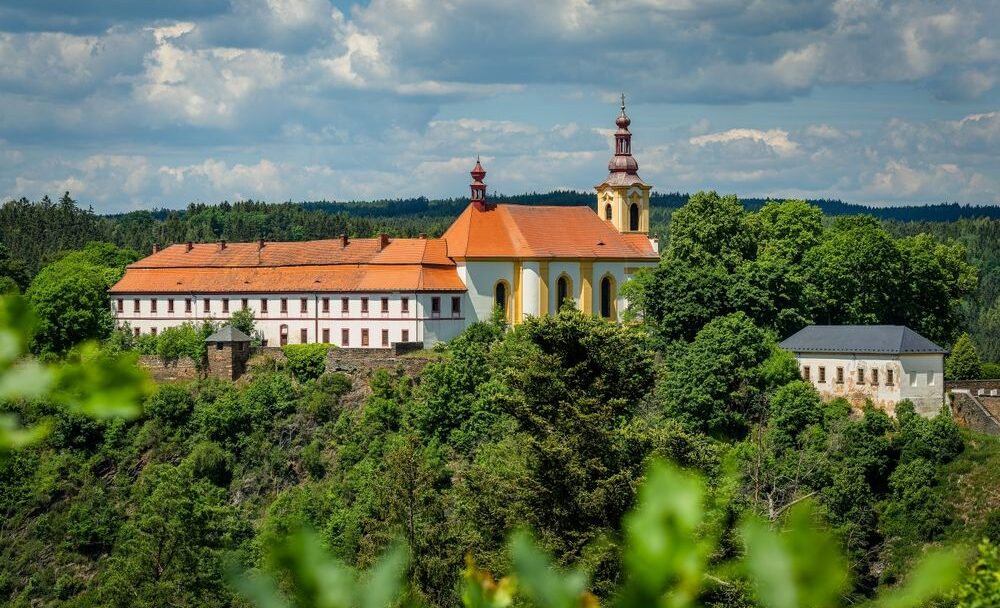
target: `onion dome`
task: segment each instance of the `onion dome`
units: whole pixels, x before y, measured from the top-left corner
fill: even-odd
[[[625,97],[622,93],[621,102],[621,111],[615,122],[618,128],[615,134],[615,154],[608,164],[608,168],[611,173],[624,173],[630,175],[636,175],[638,170],[638,163],[631,154],[631,134],[628,128],[631,122],[625,112]]]

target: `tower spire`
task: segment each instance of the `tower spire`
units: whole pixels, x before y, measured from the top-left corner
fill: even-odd
[[[472,180],[470,187],[470,200],[476,208],[481,211],[494,207],[488,203],[486,197],[486,185],[483,181],[486,175],[486,170],[482,167],[479,156],[477,154],[476,164],[470,173]]]
[[[629,175],[637,175],[638,165],[631,153],[631,134],[628,128],[631,122],[625,111],[625,96],[623,92],[621,95],[621,111],[615,122],[618,128],[615,134],[615,154],[609,163],[609,171],[613,173],[625,173]]]

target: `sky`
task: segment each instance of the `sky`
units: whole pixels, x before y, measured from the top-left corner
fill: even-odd
[[[366,3],[308,0],[1,0],[0,5],[0,199],[58,197],[65,191],[100,213],[252,198],[270,201],[335,200],[466,196],[474,158],[482,156],[490,194],[591,188],[605,178],[620,95],[624,91],[641,177],[661,192],[709,190],[746,196],[833,198],[864,204],[1000,203],[1000,0],[748,0],[372,0]]]

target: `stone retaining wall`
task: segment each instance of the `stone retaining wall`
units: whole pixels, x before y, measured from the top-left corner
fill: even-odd
[[[945,381],[946,391],[956,389],[966,389],[971,391],[976,395],[980,389],[984,391],[988,394],[991,390],[996,390],[1000,395],[1000,379],[985,379],[981,380]]]
[[[995,435],[1000,435],[1000,398],[994,397],[978,397],[964,389],[958,389],[949,393],[951,404],[952,416],[959,425],[979,432]]]
[[[153,379],[158,382],[173,382],[194,380],[198,378],[200,374],[193,360],[187,357],[182,358],[171,362],[163,362],[158,355],[141,355],[139,358],[139,364],[148,370]]]

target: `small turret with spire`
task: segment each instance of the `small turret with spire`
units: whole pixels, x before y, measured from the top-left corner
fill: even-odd
[[[470,185],[471,192],[470,199],[476,209],[481,211],[493,208],[495,205],[488,203],[486,195],[486,185],[483,181],[486,175],[486,170],[482,167],[478,154],[476,163],[470,174],[472,178],[472,182]]]

